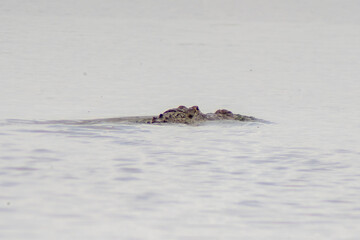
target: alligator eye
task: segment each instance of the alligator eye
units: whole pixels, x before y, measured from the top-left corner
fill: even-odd
[[[191,114],[187,116],[191,119],[193,118],[193,115]]]
[[[159,118],[162,118],[163,116],[163,114],[161,114],[160,113]]]

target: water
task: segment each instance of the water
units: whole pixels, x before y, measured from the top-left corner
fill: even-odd
[[[158,1],[149,12],[130,2],[122,2],[127,8],[120,8],[111,0],[106,7],[94,1],[89,4],[71,6],[53,2],[15,7],[10,0],[1,4],[0,39],[0,190],[0,239],[357,239],[360,234],[360,155],[359,92],[360,36],[357,12],[332,19],[325,17],[337,9],[334,3],[303,20],[290,12],[282,11],[278,18],[268,13],[263,18],[256,16],[229,17],[224,13],[231,12],[231,4],[218,7],[224,11],[220,13],[211,5],[198,5],[191,11],[179,1],[175,8]],[[57,123],[48,120],[72,120],[157,114],[177,105],[198,105],[203,112],[214,112],[218,107],[268,120],[272,124],[256,123],[213,122],[197,126],[106,123],[81,125]],[[197,11],[206,7],[209,15],[200,15]],[[147,14],[131,15],[134,8]]]

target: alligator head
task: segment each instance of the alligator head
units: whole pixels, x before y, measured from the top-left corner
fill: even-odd
[[[198,106],[193,106],[189,108],[188,108],[184,106],[180,106],[177,108],[170,109],[161,114],[157,117],[153,117],[151,123],[182,123],[189,124],[197,122],[202,122],[206,120],[206,115],[204,114],[200,111]]]
[[[154,117],[147,123],[180,123],[189,124],[200,123],[205,121],[222,120],[228,120],[249,121],[253,121],[257,120],[256,118],[242,115],[238,114],[234,114],[230,111],[225,109],[218,109],[215,113],[211,113],[205,114],[200,111],[198,106],[193,106],[189,108],[183,106],[179,106],[179,107],[168,110],[156,117]]]

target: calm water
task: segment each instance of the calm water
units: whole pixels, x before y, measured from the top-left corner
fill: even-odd
[[[354,21],[294,21],[289,13],[288,21],[279,21],[227,18],[225,14],[196,18],[182,8],[173,19],[169,13],[158,16],[156,11],[163,13],[163,9],[151,9],[152,14],[132,17],[131,12],[119,8],[120,13],[96,4],[67,7],[56,3],[15,6],[10,0],[0,4],[0,186],[0,239],[7,239],[285,239],[357,239],[360,235],[360,82],[360,41],[359,22]],[[214,112],[218,107],[268,120],[272,124],[223,122],[203,124],[199,126],[104,123],[76,125],[46,122],[49,120],[71,120],[158,114],[177,105],[198,105],[203,112]],[[130,10],[136,6],[128,2]]]

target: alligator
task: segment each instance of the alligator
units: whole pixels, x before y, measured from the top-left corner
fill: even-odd
[[[265,122],[265,121],[251,116],[247,116],[238,114],[235,114],[228,110],[224,109],[220,109],[213,113],[209,113],[205,114],[201,112],[198,106],[187,107],[183,106],[178,106],[180,107],[170,109],[165,111],[157,116],[149,116],[127,117],[113,118],[105,119],[85,120],[76,122],[79,124],[91,124],[113,122],[143,123],[150,124],[158,124],[173,123],[186,124],[190,125],[199,124],[208,121],[214,121],[229,120],[240,121]]]
[[[201,112],[198,106],[193,106],[188,108],[184,106],[179,106],[179,107],[168,110],[156,117],[152,117],[151,121],[146,121],[146,123],[152,123],[150,124],[159,123],[175,123],[192,124],[199,123],[207,121],[226,120],[251,121],[256,121],[256,118],[242,115],[238,114],[234,114],[230,111],[225,109],[220,109],[213,113],[209,113],[205,114]]]

